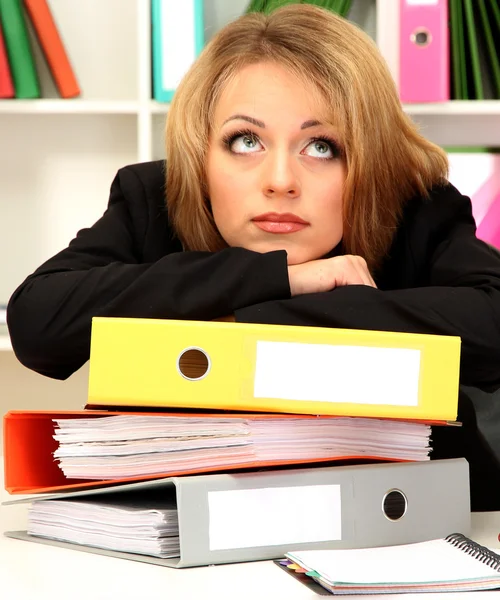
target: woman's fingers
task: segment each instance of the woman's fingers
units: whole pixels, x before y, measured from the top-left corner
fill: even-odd
[[[322,259],[288,267],[290,287],[292,296],[304,294],[322,292],[349,285],[364,285],[372,287],[377,287],[370,273],[366,262],[362,257],[354,255],[345,255],[326,259]]]

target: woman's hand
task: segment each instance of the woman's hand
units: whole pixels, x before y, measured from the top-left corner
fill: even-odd
[[[345,255],[288,266],[288,272],[291,292],[291,296],[329,291],[337,287],[352,285],[366,285],[372,287],[377,287],[370,273],[366,262],[362,257],[354,255]]]

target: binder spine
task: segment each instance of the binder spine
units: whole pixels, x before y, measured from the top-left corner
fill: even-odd
[[[26,99],[31,98],[39,98],[41,94],[39,82],[31,49],[28,32],[22,7],[21,0],[0,0],[0,17],[2,24],[3,32],[16,98]]]
[[[6,49],[3,36],[1,22],[0,23],[0,98],[13,98],[15,93]]]
[[[400,7],[400,61],[399,78],[400,100],[405,103],[442,102],[449,100],[449,55],[448,4],[447,0],[436,0],[432,2],[424,0],[401,0]]]
[[[151,0],[153,84],[153,98],[159,102],[170,102],[179,83],[204,46],[204,31],[203,0],[185,0],[176,4],[166,0]]]
[[[487,548],[470,539],[462,534],[454,533],[446,537],[445,540],[465,553],[471,556],[480,562],[499,572],[500,572],[500,556]]]
[[[24,4],[32,23],[43,51],[60,95],[63,98],[71,98],[80,95],[80,89],[74,72],[57,26],[54,19],[50,8],[46,0],[24,0]]]

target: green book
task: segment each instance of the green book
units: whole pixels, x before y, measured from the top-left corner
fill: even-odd
[[[468,99],[467,88],[467,79],[463,20],[463,9],[461,0],[450,0],[449,6],[450,12],[451,70],[452,90],[452,98],[456,100],[464,100]]]
[[[247,13],[254,12],[270,12],[278,8],[287,4],[312,4],[332,11],[344,17],[346,17],[352,5],[352,0],[251,0],[245,12]]]
[[[16,98],[21,99],[40,98],[40,88],[29,41],[28,34],[23,12],[21,0],[0,0],[0,17],[2,25],[7,53],[9,60]]]
[[[302,4],[314,4],[320,6],[329,10],[341,16],[345,17],[351,6],[353,0],[302,0]]]
[[[467,76],[468,91],[469,99],[478,100],[484,99],[484,93],[479,53],[478,38],[478,33],[476,21],[476,17],[472,0],[464,0],[464,24],[466,44],[466,54]]]
[[[252,0],[247,8],[245,12],[247,13],[256,12],[269,13],[282,6],[289,4],[299,3],[299,0]]]
[[[490,5],[492,13],[492,19],[496,27],[496,30],[498,34],[500,31],[500,4],[499,0],[490,0]]]
[[[338,12],[337,6],[339,5],[342,0],[328,0],[307,0],[300,3],[305,4],[312,4],[323,8],[328,9],[334,12]]]
[[[347,18],[349,12],[352,5],[352,0],[343,0],[340,5],[338,12],[342,17]]]
[[[247,8],[245,12],[247,13],[256,12],[263,12],[266,6],[267,2],[267,0],[251,0],[251,1]]]
[[[497,41],[500,40],[500,9],[495,0],[478,0],[479,11],[482,28],[482,36],[484,43],[485,53],[485,57],[488,69],[488,75],[491,81],[494,97],[500,100],[500,46]]]

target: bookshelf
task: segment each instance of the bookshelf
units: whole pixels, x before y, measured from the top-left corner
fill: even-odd
[[[83,93],[81,98],[66,100],[59,99],[37,43],[32,43],[41,83],[43,99],[26,101],[0,100],[0,126],[2,145],[0,152],[0,252],[1,259],[0,304],[5,304],[13,291],[22,280],[46,259],[64,247],[79,229],[90,225],[101,216],[106,207],[110,184],[117,170],[127,164],[163,157],[163,125],[168,106],[151,100],[150,91],[151,68],[150,47],[150,0],[88,0],[84,2],[50,0],[50,5],[72,62]],[[406,110],[420,125],[423,133],[435,142],[445,145],[497,145],[500,128],[500,102],[486,101],[406,106]],[[75,375],[80,384],[71,388],[30,373],[16,362],[6,334],[0,336],[0,379],[16,383],[15,397],[47,408],[68,407],[68,402],[83,404],[85,393],[82,375]],[[204,0],[206,40],[229,21],[243,13],[249,0]],[[373,37],[391,32],[376,31],[376,18],[392,0],[354,0],[350,17]],[[29,400],[22,390],[23,380],[37,381],[37,396]],[[53,384],[60,390],[73,389],[74,397],[63,400]],[[13,406],[6,393],[6,402]]]
[[[81,99],[67,100],[45,98],[33,100],[0,100],[0,115],[33,114],[125,114],[136,115],[139,109],[139,102],[131,100],[87,100]]]
[[[472,146],[497,147],[499,143],[500,119],[500,100],[484,100],[482,101],[451,101],[443,103],[415,104],[405,105],[405,111],[419,124],[421,133],[434,142],[443,146]]]
[[[500,100],[461,101],[457,100],[444,103],[416,104],[406,105],[404,109],[412,116],[417,116],[421,115],[425,116],[458,117],[478,117],[485,116],[500,117]]]

